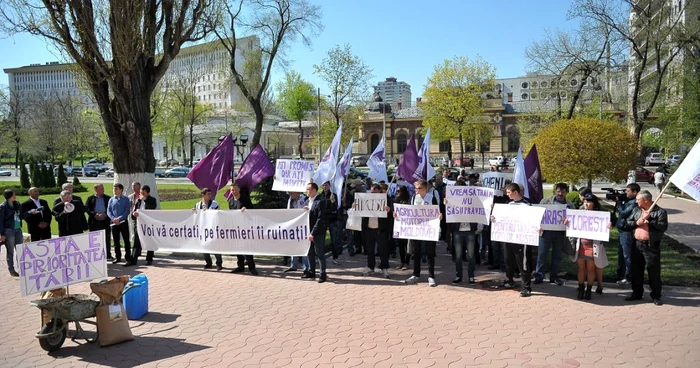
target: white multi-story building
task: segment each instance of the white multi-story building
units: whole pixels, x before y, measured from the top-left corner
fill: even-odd
[[[394,77],[389,77],[384,81],[380,82],[374,88],[375,93],[379,94],[383,101],[391,105],[393,110],[396,111],[411,107],[412,99],[411,86],[405,82],[396,80],[398,79]]]

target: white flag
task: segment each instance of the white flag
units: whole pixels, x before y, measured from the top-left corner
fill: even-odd
[[[342,197],[342,191],[346,175],[349,173],[353,142],[353,138],[351,137],[350,141],[336,169],[332,185],[333,190],[336,195],[338,199],[337,202],[338,208],[340,208]]]
[[[367,164],[370,169],[369,176],[373,179],[377,181],[383,181],[388,183],[388,177],[386,172],[385,151],[385,140],[383,136],[381,140],[369,158]]]
[[[340,142],[342,131],[342,122],[337,130],[330,147],[327,150],[319,164],[316,172],[313,174],[313,182],[320,186],[324,183],[333,179],[335,173],[339,150]]]
[[[427,131],[422,145],[418,152],[419,163],[415,173],[414,174],[414,179],[422,179],[427,181],[435,176],[435,171],[431,164],[429,160],[430,136],[431,130],[429,127]]]
[[[522,148],[519,148],[514,169],[512,182],[520,185],[524,188],[524,192],[520,194],[525,198],[529,198],[529,193],[527,180],[527,176],[525,170],[524,161],[522,153]]]
[[[670,181],[681,190],[689,195],[697,201],[700,202],[700,139],[699,139],[681,163],[675,173],[671,176]]]

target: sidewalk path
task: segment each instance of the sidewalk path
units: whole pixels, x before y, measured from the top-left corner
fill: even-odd
[[[468,367],[695,367],[700,359],[700,294],[679,290],[665,290],[665,306],[655,307],[646,295],[644,302],[630,303],[622,300],[627,291],[607,289],[602,297],[595,293],[591,302],[575,300],[575,286],[535,285],[532,298],[520,298],[517,291],[494,288],[503,275],[488,272],[484,266],[477,266],[477,277],[481,283],[475,287],[450,285],[455,269],[444,248],[440,246],[437,270],[438,288],[428,288],[425,278],[417,285],[404,285],[399,281],[409,277],[410,271],[392,272],[392,279],[360,276],[366,257],[341,257],[343,265],[329,268],[329,282],[324,284],[299,280],[299,274],[282,274],[283,267],[264,261],[260,265],[261,277],[202,270],[202,260],[174,258],[157,259],[155,267],[139,267],[150,279],[150,313],[140,321],[129,321],[136,340],[106,348],[91,344],[80,345],[67,340],[63,348],[51,356],[41,349],[34,335],[40,328],[38,309],[28,306],[31,297],[20,298],[18,283],[7,275],[0,275],[0,334],[4,337],[0,347],[0,367],[74,367],[97,366],[134,367]],[[71,286],[72,293],[88,292],[88,285]],[[122,274],[125,268],[110,265],[110,276]]]

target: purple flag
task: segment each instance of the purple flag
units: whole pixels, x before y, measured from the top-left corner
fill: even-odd
[[[414,135],[412,135],[408,143],[405,151],[401,157],[397,173],[401,178],[412,183],[413,179],[413,175],[418,167],[419,163],[419,159],[416,148]]]
[[[544,198],[541,170],[536,146],[534,144],[524,160],[524,169],[526,177],[528,190],[529,194],[529,198],[532,203],[538,203]]]
[[[188,173],[187,178],[193,182],[199,189],[210,188],[215,196],[217,191],[226,186],[230,180],[234,162],[233,161],[234,147],[231,134],[229,134],[213,149]]]
[[[250,192],[262,181],[274,175],[275,174],[275,170],[267,154],[260,144],[258,144],[245,159],[235,180],[236,184],[241,188],[245,188]]]

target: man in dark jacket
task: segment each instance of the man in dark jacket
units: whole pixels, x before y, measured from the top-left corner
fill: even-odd
[[[46,200],[38,198],[40,193],[38,188],[32,186],[28,192],[30,198],[22,204],[22,212],[29,212],[32,210],[42,208],[38,212],[26,218],[27,227],[31,237],[31,241],[36,241],[50,239],[51,237],[51,229],[50,224],[52,220],[51,208],[48,204]]]
[[[631,282],[632,276],[631,255],[632,249],[635,245],[635,240],[632,231],[624,231],[624,224],[637,206],[636,197],[641,189],[637,183],[632,183],[627,185],[624,198],[618,198],[616,202],[616,210],[618,214],[618,220],[616,225],[619,231],[618,260],[617,276],[619,280],[617,283],[622,286],[627,285]]]
[[[231,195],[228,199],[229,210],[239,210],[244,211],[253,207],[249,194],[246,190],[244,193],[238,185],[234,183],[231,185],[230,190]],[[258,275],[253,255],[237,255],[237,268],[232,270],[231,273],[241,273],[245,271],[245,263],[247,262],[251,275]]]
[[[321,195],[324,200],[331,204],[326,214],[327,218],[326,220],[327,228],[330,233],[332,257],[332,262],[336,265],[340,265],[338,258],[342,251],[342,244],[340,230],[340,224],[338,220],[338,216],[337,195],[330,190],[330,182],[326,181],[322,186],[322,192],[318,194]]]
[[[389,215],[383,218],[377,217],[366,217],[362,218],[362,233],[364,237],[364,243],[367,254],[367,266],[362,275],[368,276],[374,273],[376,262],[375,249],[380,257],[380,269],[384,278],[389,278],[389,255],[390,251],[388,234],[390,230],[390,219],[393,220],[392,208],[388,205],[392,202],[387,194],[386,197],[386,204],[384,209]],[[376,183],[371,186],[371,193],[382,194],[381,186]]]
[[[309,213],[309,222],[310,234],[307,239],[311,242],[309,253],[310,270],[301,277],[304,279],[315,279],[316,258],[317,256],[320,263],[320,272],[319,283],[324,283],[327,279],[326,271],[325,246],[326,212],[329,206],[328,202],[318,192],[318,185],[315,183],[309,183],[307,186],[307,197],[309,198],[307,206]]]
[[[113,260],[111,253],[111,231],[110,220],[107,214],[107,210],[110,197],[104,193],[104,186],[101,184],[94,184],[94,194],[88,197],[85,205],[88,216],[88,226],[90,231],[94,231],[105,230],[105,240],[107,260]]]
[[[35,208],[27,212],[22,212],[20,203],[16,201],[16,196],[13,190],[7,188],[3,194],[5,201],[0,204],[0,242],[4,242],[7,252],[7,257],[6,259],[9,272],[11,276],[15,277],[19,276],[14,267],[14,252],[17,244],[22,244],[24,240],[21,223],[21,221],[29,216],[38,213]]]
[[[74,201],[70,192],[65,190],[60,193],[61,202],[54,206],[52,211],[55,218],[59,225],[59,236],[66,236],[80,234],[89,229],[85,216],[85,209],[82,201]]]
[[[662,287],[661,283],[660,248],[661,239],[668,226],[667,211],[657,206],[650,210],[652,203],[652,195],[648,190],[643,190],[638,193],[636,200],[638,206],[627,219],[624,226],[625,231],[633,231],[636,245],[632,247],[631,257],[632,269],[632,293],[625,300],[629,301],[642,300],[643,294],[644,269],[646,265],[651,291],[650,295],[655,305],[662,305],[661,296]]]
[[[143,185],[140,190],[140,196],[136,197],[135,203],[131,210],[131,217],[134,222],[136,229],[137,227],[137,219],[139,215],[139,210],[153,210],[157,208],[157,198],[150,196],[150,187],[147,185]],[[141,256],[142,248],[138,232],[137,230],[134,234],[134,247],[133,245],[131,260],[125,264],[125,267],[136,266],[138,258]],[[151,265],[153,261],[154,251],[148,251],[146,257],[147,265]]]

